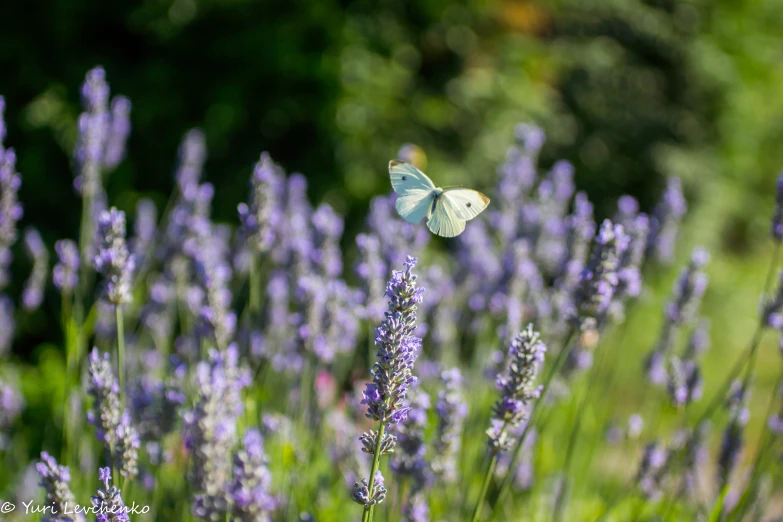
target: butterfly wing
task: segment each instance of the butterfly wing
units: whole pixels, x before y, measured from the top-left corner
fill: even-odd
[[[417,224],[421,223],[422,219],[430,217],[432,205],[432,192],[428,190],[414,189],[406,192],[398,197],[395,204],[397,210],[401,217],[410,223]]]
[[[452,202],[448,199],[441,196],[438,200],[432,213],[427,222],[427,226],[432,233],[444,237],[454,237],[462,233],[465,228],[465,221],[458,216],[454,210]]]
[[[389,164],[389,171],[392,187],[397,194],[404,196],[415,191],[425,191],[428,193],[436,188],[434,184],[425,174],[415,167],[407,163],[397,160],[392,160]]]
[[[488,197],[477,191],[469,189],[459,188],[449,188],[444,191],[441,199],[449,202],[452,210],[457,217],[465,221],[473,219],[486,209],[490,201]]]

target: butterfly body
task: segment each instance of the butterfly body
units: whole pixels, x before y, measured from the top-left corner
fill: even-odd
[[[489,204],[489,198],[478,191],[456,187],[438,187],[422,172],[412,165],[393,159],[389,165],[390,177],[393,189],[399,196],[396,203],[397,212],[408,222],[417,224],[426,219],[427,226],[433,233],[446,237],[454,237],[464,231],[466,222],[480,214]]]

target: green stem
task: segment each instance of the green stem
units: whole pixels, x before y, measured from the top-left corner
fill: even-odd
[[[68,413],[70,388],[74,380],[74,365],[73,360],[77,347],[73,346],[72,339],[71,316],[71,297],[69,292],[62,292],[61,320],[64,336],[64,342],[66,354],[66,374],[64,386],[63,405],[63,447],[60,461],[66,466],[69,466],[70,454],[70,445],[72,440],[71,425]]]
[[[375,475],[379,467],[381,446],[385,434],[386,424],[381,420],[377,434],[370,474],[368,482],[369,486],[368,489],[370,497],[372,498],[375,482]],[[372,522],[373,519],[374,505],[372,505],[365,509],[365,513],[363,517],[363,521]]]
[[[713,398],[704,412],[696,423],[699,424],[704,420],[710,417],[723,401],[726,394],[734,380],[742,370],[745,364],[748,363],[751,370],[755,363],[756,353],[764,331],[763,317],[758,325],[748,346],[740,355],[734,364]],[[762,295],[765,299],[769,292],[773,279],[775,269],[778,263],[781,248],[779,243],[776,242],[768,269],[765,278]]]
[[[531,426],[535,425],[540,416],[541,406],[546,398],[549,388],[555,377],[562,368],[570,353],[573,347],[574,330],[572,329],[565,339],[563,346],[555,361],[552,369],[546,377],[542,387],[541,392],[531,416],[518,439],[506,474],[504,478],[496,501],[493,507],[492,515],[489,520],[493,520],[499,508],[503,503],[507,494],[509,493],[513,475],[512,471],[516,468],[526,436]]]
[[[124,320],[121,308],[121,304],[115,304],[117,335],[118,367],[118,377],[120,392],[120,401],[122,404],[122,398],[125,392],[124,388],[125,376],[125,350],[124,327]]]
[[[766,453],[768,438],[768,431],[765,425],[762,424],[761,432],[757,446],[757,453],[751,471],[751,477],[739,503],[731,516],[728,520],[743,520],[751,501],[751,497],[756,492],[759,479],[761,475],[760,470],[763,458]],[[783,381],[783,372],[781,372],[774,386],[763,421],[769,419],[774,409],[776,395]]]
[[[261,308],[261,292],[260,273],[258,256],[254,254],[251,257],[249,287],[249,306],[251,314],[251,321],[257,321]]]
[[[479,519],[482,507],[496,466],[498,457],[498,451],[494,451],[488,467],[477,503],[472,516],[472,522],[477,522]],[[503,432],[505,429],[505,425],[500,433],[501,437]]]

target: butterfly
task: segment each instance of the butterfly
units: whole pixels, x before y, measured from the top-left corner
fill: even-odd
[[[427,226],[432,233],[443,237],[455,237],[464,231],[466,222],[476,217],[488,206],[490,199],[478,191],[456,187],[437,188],[428,176],[412,165],[398,160],[392,160],[389,164],[389,170],[392,187],[399,196],[396,202],[396,210],[407,222],[419,224],[425,217]]]

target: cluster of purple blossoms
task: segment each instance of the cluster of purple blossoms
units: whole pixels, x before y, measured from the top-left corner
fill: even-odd
[[[372,493],[370,490],[370,485],[366,479],[361,479],[361,481],[354,484],[352,495],[352,500],[357,503],[362,505],[366,508],[382,503],[385,499],[387,494],[384,477],[379,469],[375,473],[372,485]]]
[[[312,223],[316,237],[315,247],[312,254],[314,264],[320,274],[328,279],[339,277],[343,270],[342,254],[340,248],[340,241],[344,228],[344,220],[327,204],[321,204],[312,215]]]
[[[267,458],[264,448],[262,435],[258,430],[250,429],[244,435],[242,448],[234,456],[233,467],[233,480],[229,487],[229,494],[232,506],[232,520],[243,522],[267,522],[271,519],[270,514],[277,508],[277,499],[270,494],[271,482],[271,475],[267,467]]]
[[[386,294],[390,301],[384,319],[376,330],[375,343],[378,347],[377,360],[372,369],[373,382],[366,384],[361,403],[367,406],[366,417],[379,423],[379,431],[369,430],[360,437],[364,451],[374,455],[376,459],[386,453],[392,453],[397,441],[396,437],[385,432],[386,427],[406,420],[410,407],[404,405],[409,387],[417,381],[412,372],[421,347],[421,339],[415,336],[417,305],[423,301],[424,288],[417,288],[417,276],[412,272],[418,260],[408,255],[404,271],[393,271],[392,277],[387,284]],[[352,499],[368,507],[380,502],[385,495],[385,489],[377,490],[377,482],[373,476],[369,484],[356,482]]]
[[[80,263],[80,259],[78,247],[74,241],[66,239],[55,242],[55,251],[58,257],[58,262],[53,269],[53,283],[62,293],[71,293],[75,289],[78,282],[78,278]]]
[[[134,228],[134,235],[130,242],[132,255],[137,260],[139,260],[139,264],[144,264],[140,261],[145,261],[154,242],[157,229],[157,223],[158,217],[156,204],[151,199],[142,198],[137,202],[135,215]]]
[[[41,305],[44,295],[44,290],[48,276],[49,262],[49,254],[40,235],[37,230],[30,228],[25,230],[24,241],[28,257],[33,261],[33,266],[31,274],[25,284],[23,292],[22,300],[24,308],[29,311],[37,309]]]
[[[659,385],[666,383],[668,375],[666,368],[667,360],[673,350],[678,332],[684,327],[694,322],[698,316],[702,298],[707,288],[708,278],[703,270],[709,259],[709,254],[703,249],[698,247],[693,250],[690,262],[682,271],[673,288],[671,297],[666,307],[663,326],[657,345],[649,355],[645,363],[648,377],[652,383]]]
[[[38,473],[40,481],[39,485],[44,488],[46,494],[46,498],[45,502],[48,506],[52,506],[52,518],[42,518],[42,522],[58,522],[64,520],[64,517],[57,516],[66,512],[66,506],[70,506],[70,512],[74,511],[73,506],[76,504],[75,497],[70,488],[71,477],[69,469],[65,466],[58,465],[57,461],[46,452],[41,452],[41,461],[36,464],[36,469]],[[72,519],[72,522],[83,522],[85,517],[78,511]]]
[[[268,153],[262,153],[252,172],[250,194],[248,203],[242,203],[238,205],[238,212],[243,234],[250,238],[254,249],[260,253],[266,253],[272,248],[276,241],[281,240],[278,236],[283,214],[282,204],[285,185],[282,170],[272,160]]]
[[[437,434],[433,449],[434,453],[432,467],[435,474],[448,484],[454,484],[458,478],[458,465],[457,460],[461,452],[461,441],[464,422],[468,412],[468,407],[465,401],[463,392],[464,384],[461,372],[456,367],[441,372],[441,391],[439,392],[435,408],[437,419]]]
[[[409,409],[406,419],[399,424],[396,448],[391,463],[391,469],[399,480],[408,482],[411,491],[402,508],[404,519],[409,522],[417,522],[428,521],[427,489],[432,482],[433,478],[431,465],[426,456],[425,431],[427,427],[427,415],[431,405],[429,395],[415,387],[410,390],[408,400]]]
[[[356,238],[356,242],[359,252],[359,261],[356,267],[356,271],[363,283],[364,305],[363,315],[367,320],[381,319],[386,305],[384,301],[385,289],[384,277],[386,272],[386,268],[382,257],[380,240],[373,234],[359,234]]]
[[[208,520],[225,517],[230,508],[231,500],[229,488],[232,477],[232,453],[237,441],[237,419],[243,411],[241,396],[242,390],[250,384],[250,372],[239,364],[239,353],[233,344],[223,353],[212,351],[209,362],[200,361],[196,369],[195,385],[198,393],[194,407],[183,416],[185,427],[185,444],[190,453],[192,464],[191,473],[193,488],[195,494],[193,512],[195,516]]]
[[[744,444],[744,429],[750,419],[750,413],[747,405],[750,393],[749,386],[736,380],[732,386],[726,404],[729,414],[729,420],[724,431],[718,455],[718,486],[721,490],[729,483],[733,472],[737,467]]]
[[[525,329],[510,341],[505,372],[497,377],[496,384],[501,396],[492,408],[493,416],[490,427],[487,431],[489,447],[495,452],[507,451],[512,442],[507,429],[518,426],[527,419],[531,402],[539,397],[542,388],[534,383],[540,368],[543,364],[546,347],[540,338],[540,334],[534,330],[531,323]]]
[[[774,240],[779,243],[783,240],[783,174],[778,175],[775,205],[771,226],[771,235]],[[0,142],[2,138],[0,135]]]
[[[18,387],[18,383],[13,378],[9,379],[0,377],[0,450],[6,450],[10,444],[6,433],[13,425],[21,413],[24,407],[24,401]]]
[[[102,212],[98,220],[98,233],[100,240],[98,252],[93,261],[94,268],[104,276],[105,294],[112,304],[117,305],[131,301],[131,291],[132,277],[135,267],[135,259],[129,252],[126,242],[126,222],[124,213],[113,207],[109,210]]]
[[[101,67],[95,67],[87,73],[81,91],[84,111],[78,118],[78,141],[76,146],[75,157],[80,172],[74,182],[74,186],[82,196],[93,197],[102,192],[101,173],[115,168],[125,156],[126,143],[130,130],[130,116],[131,102],[126,98],[118,96],[112,100],[111,111],[109,109],[110,90],[105,77],[105,70]]]
[[[783,270],[779,275],[779,281],[778,286],[775,292],[771,297],[765,298],[762,309],[762,324],[767,327],[779,330],[783,330]]]
[[[643,455],[636,478],[637,485],[646,498],[653,501],[659,499],[663,493],[662,489],[663,481],[666,475],[671,454],[659,441],[654,441],[645,447]]]
[[[93,508],[97,514],[96,518],[96,522],[130,522],[129,511],[122,498],[120,490],[114,485],[110,484],[112,479],[110,467],[99,468],[99,479],[103,485],[103,489],[99,488],[96,494],[91,497]]]
[[[650,221],[650,231],[648,241],[648,255],[663,263],[669,263],[673,258],[674,249],[680,222],[687,210],[687,204],[683,195],[681,183],[679,178],[673,177],[668,179],[662,199],[656,207]]]
[[[16,171],[16,154],[12,148],[4,149],[5,128],[4,115],[5,101],[0,95],[0,290],[9,283],[8,268],[12,259],[12,255],[10,249],[17,239],[17,222],[21,219],[23,212],[22,206],[18,199],[18,193],[21,186],[21,177]]]
[[[621,225],[614,225],[610,220],[604,220],[595,239],[594,246],[587,264],[581,274],[574,298],[574,328],[580,333],[583,344],[590,346],[596,342],[599,329],[613,299],[615,291],[619,283],[618,270],[620,266],[620,261],[629,244],[629,238],[625,233]]]
[[[222,350],[230,343],[235,333],[237,320],[235,312],[231,308],[232,295],[229,286],[232,273],[228,258],[227,245],[218,228],[206,218],[194,218],[192,224],[193,235],[186,240],[184,250],[192,259],[200,284],[197,294],[199,298],[193,301],[199,304],[191,307],[196,309],[205,330],[215,338],[218,347]]]
[[[138,473],[138,452],[140,445],[140,440],[138,432],[132,422],[129,410],[123,409],[120,400],[120,388],[111,368],[111,362],[107,353],[101,354],[95,347],[90,354],[89,374],[90,378],[88,391],[94,398],[94,407],[88,414],[88,421],[96,427],[96,436],[103,444],[111,458],[115,468],[120,470],[120,475],[132,480]]]

